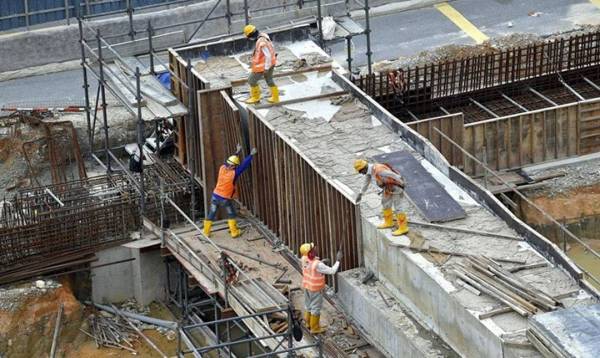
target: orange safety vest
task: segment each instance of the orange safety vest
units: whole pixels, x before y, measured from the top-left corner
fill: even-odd
[[[399,173],[393,169],[390,165],[386,164],[377,163],[373,165],[372,173],[375,179],[377,184],[380,188],[384,188],[391,191],[393,186],[397,186],[404,187],[404,183],[398,181],[391,177],[381,177],[381,173],[386,170],[391,171],[399,175]]]
[[[313,261],[307,260],[303,265],[303,282],[302,280],[303,288],[313,292],[317,292],[321,290],[325,287],[325,275],[317,271],[317,267],[320,261],[317,259],[311,260]]]
[[[235,177],[235,169],[227,167],[226,165],[222,165],[219,170],[218,179],[213,193],[218,195],[223,198],[232,199],[234,195],[235,191],[235,185],[234,181]]]
[[[251,68],[253,73],[261,73],[265,71],[265,56],[263,52],[263,48],[267,48],[269,53],[271,54],[271,67],[274,67],[276,64],[276,54],[272,43],[267,34],[260,34],[256,42],[255,48],[252,57]]]

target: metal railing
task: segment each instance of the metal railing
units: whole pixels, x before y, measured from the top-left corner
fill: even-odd
[[[433,128],[438,134],[452,145],[457,147],[463,153],[484,169],[486,173],[488,173],[518,196],[522,200],[532,207],[553,225],[555,225],[557,229],[561,234],[562,238],[562,250],[566,256],[567,254],[567,238],[573,240],[583,247],[588,252],[592,254],[596,259],[600,260],[600,254],[585,242],[570,231],[562,224],[519,191],[507,182],[493,170],[484,163],[480,161],[441,131],[437,128]],[[600,286],[600,277],[597,277],[590,272],[577,265],[585,275],[585,277],[590,278],[598,288]]]
[[[76,19],[78,11],[83,17],[90,18],[104,16],[115,14],[124,13],[131,15],[135,12],[144,10],[181,4],[185,3],[207,1],[205,0],[79,0],[57,0],[51,1],[23,0],[5,0],[0,3],[0,31],[4,31],[25,28],[29,30],[31,26],[64,21],[67,24],[71,24],[71,20]]]

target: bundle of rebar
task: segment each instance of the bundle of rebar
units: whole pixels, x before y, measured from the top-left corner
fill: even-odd
[[[515,275],[502,267],[491,259],[482,256],[480,257],[469,257],[466,263],[460,264],[454,268],[454,274],[468,284],[474,288],[493,297],[502,302],[521,315],[526,317],[534,314],[540,311],[544,312],[557,309],[561,304],[552,297],[537,289],[525,282]]]
[[[134,343],[139,341],[139,336],[137,333],[129,324],[118,317],[107,317],[100,315],[90,315],[88,318],[88,323],[90,331],[89,333],[82,330],[87,335],[94,339],[95,343],[98,348],[102,346],[106,347],[123,349],[129,351],[134,354],[138,353],[133,349]]]

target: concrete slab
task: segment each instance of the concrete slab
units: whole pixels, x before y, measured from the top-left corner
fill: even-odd
[[[578,307],[569,309],[565,309],[538,315],[532,318],[529,323],[530,327],[536,334],[540,334],[545,340],[551,342],[554,348],[567,357],[588,358],[597,357],[600,350],[600,304],[583,307]]]

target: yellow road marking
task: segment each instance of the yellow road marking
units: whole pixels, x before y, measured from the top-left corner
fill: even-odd
[[[590,0],[590,2],[600,8],[600,0]]]
[[[437,9],[450,20],[458,27],[462,30],[479,44],[480,44],[489,39],[489,37],[483,33],[468,20],[460,13],[448,3],[442,3],[434,5],[436,9]],[[592,0],[595,1],[600,1],[600,0]]]

